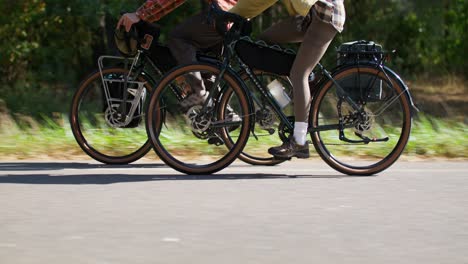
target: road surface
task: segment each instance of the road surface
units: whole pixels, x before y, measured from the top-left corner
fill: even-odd
[[[141,162],[126,166],[106,166],[87,161],[28,161],[0,162],[0,263],[94,263],[98,264],[117,263],[127,264],[144,263],[205,263],[228,264],[347,263],[468,263],[468,161],[448,162],[440,161],[418,162],[399,161],[392,167],[379,175],[367,177],[350,177],[337,173],[318,160],[293,161],[274,167],[255,167],[238,162],[214,176],[189,176],[178,173],[160,163]]]

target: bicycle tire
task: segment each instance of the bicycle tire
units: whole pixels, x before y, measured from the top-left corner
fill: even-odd
[[[362,106],[368,118],[362,118],[355,127],[346,130],[345,136],[361,138],[366,137],[374,141],[360,144],[354,143],[346,143],[337,139],[336,130],[312,132],[311,136],[315,149],[323,160],[334,169],[342,173],[350,175],[371,175],[381,172],[391,166],[401,155],[409,139],[412,121],[410,100],[406,86],[401,79],[390,71],[383,72],[374,66],[356,66],[345,68],[333,74],[334,81],[329,80],[324,83],[317,92],[314,97],[309,118],[309,127],[316,128],[321,125],[326,125],[328,120],[338,119],[336,111],[334,104],[340,105],[342,110],[349,112],[349,118],[353,110],[340,100],[340,93],[336,88],[334,82],[342,84],[356,99],[365,102]],[[379,114],[382,108],[385,112]],[[355,88],[359,85],[360,89]]]
[[[227,71],[219,82],[233,90],[238,98],[238,105],[237,110],[242,118],[239,122],[240,129],[237,142],[232,145],[223,144],[219,145],[208,143],[213,137],[208,136],[204,138],[193,131],[194,120],[186,117],[191,113],[192,108],[187,111],[182,110],[173,91],[173,86],[185,86],[185,84],[177,84],[195,72],[216,76],[220,73],[220,69],[216,66],[210,64],[200,63],[180,66],[168,72],[160,81],[153,92],[148,106],[147,121],[147,134],[156,153],[167,165],[182,173],[198,175],[215,173],[230,165],[238,156],[247,142],[251,120],[248,99],[247,95],[236,79]],[[221,134],[217,139],[223,138],[228,128],[224,127],[212,132],[210,127],[206,129],[216,135]],[[222,122],[217,115],[216,121]]]
[[[145,140],[141,139],[137,147],[131,150],[123,152],[119,152],[115,143],[113,147],[101,146],[96,146],[89,137],[92,137],[86,131],[84,122],[88,122],[84,116],[80,120],[80,107],[92,87],[98,85],[102,89],[101,85],[102,85],[101,73],[99,71],[95,71],[82,81],[74,95],[72,100],[72,104],[70,112],[70,123],[73,134],[78,144],[83,151],[92,158],[100,162],[111,165],[122,165],[131,163],[136,161],[148,153],[151,148],[151,146],[145,132]],[[107,75],[116,74],[120,76],[128,73],[128,70],[117,67],[113,67],[102,70],[103,75]],[[148,84],[145,87],[149,94],[151,87],[147,81]],[[139,81],[146,81],[141,75]],[[124,128],[130,130],[135,128]],[[99,100],[97,99],[90,98],[94,100]]]

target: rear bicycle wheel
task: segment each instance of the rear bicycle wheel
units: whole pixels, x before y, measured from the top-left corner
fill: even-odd
[[[341,120],[345,128],[313,132],[311,136],[315,149],[324,161],[334,169],[345,174],[354,175],[370,175],[378,173],[390,167],[399,157],[403,151],[408,141],[411,128],[411,104],[402,81],[391,73],[386,74],[375,67],[369,66],[347,68],[335,74],[333,78],[363,111],[355,111],[343,98],[344,94],[338,90],[335,84],[331,81],[326,82],[315,95],[310,115],[310,127],[315,128],[339,124]]]
[[[70,123],[73,134],[78,144],[84,152],[94,159],[103,163],[110,164],[126,164],[131,163],[141,158],[150,150],[151,146],[146,135],[145,124],[145,104],[151,90],[150,84],[142,74],[138,78],[138,82],[145,82],[144,88],[138,106],[130,123],[123,126],[123,119],[125,115],[121,113],[122,101],[124,90],[123,78],[128,74],[128,70],[117,67],[102,70],[104,78],[108,80],[108,84],[110,96],[110,103],[107,101],[101,76],[99,70],[93,73],[81,83],[73,98],[70,114]],[[136,89],[138,88],[136,84],[127,84],[128,100],[134,99]],[[127,102],[127,111],[130,107],[130,103]]]
[[[186,91],[192,89],[190,81],[194,75],[203,76],[204,80],[213,80],[219,75],[220,71],[217,67],[207,64],[195,64],[179,67],[169,72],[162,78],[151,97],[148,108],[147,123],[147,132],[154,149],[158,156],[168,165],[178,171],[188,174],[210,174],[221,170],[233,162],[244,147],[249,135],[250,118],[248,99],[244,91],[230,74],[225,73],[217,88],[218,92],[232,91],[233,96],[231,107],[236,117],[222,117],[217,114],[218,103],[209,98],[205,109],[200,104],[186,109],[180,106],[181,97],[178,91]],[[228,131],[233,129],[236,131],[236,139],[228,145],[224,140]]]
[[[251,133],[248,142],[239,156],[239,159],[249,164],[254,165],[272,166],[287,161],[283,159],[278,159],[268,153],[268,148],[283,144],[282,137],[290,133],[286,130],[286,126],[282,125],[279,118],[269,104],[257,91],[254,84],[245,72],[241,77],[252,94],[254,98],[255,124],[254,134]],[[286,94],[292,99],[292,88],[290,82],[283,76],[275,74],[256,70],[254,73],[257,78],[264,87],[275,81],[280,83],[283,87]],[[221,115],[228,115],[232,112],[230,108],[231,103],[232,89],[222,95],[220,105]],[[293,113],[293,106],[292,102],[283,109],[284,114],[292,117]],[[227,140],[232,141],[236,134],[235,131],[229,131]]]

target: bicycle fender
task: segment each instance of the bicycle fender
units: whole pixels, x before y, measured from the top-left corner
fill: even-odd
[[[386,72],[391,74],[393,78],[399,82],[404,88],[405,89],[405,93],[407,96],[409,100],[412,107],[412,112],[411,110],[412,117],[420,111],[417,107],[414,102],[408,86],[407,85],[397,73],[396,73],[391,69],[386,66],[384,66],[384,68]]]

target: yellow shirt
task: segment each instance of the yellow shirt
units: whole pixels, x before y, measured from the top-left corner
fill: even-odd
[[[279,0],[238,0],[237,4],[233,8],[228,11],[234,13],[246,18],[252,18],[260,14],[268,8],[276,3]],[[299,15],[306,16],[310,9],[318,0],[283,0],[284,3],[290,15]]]

